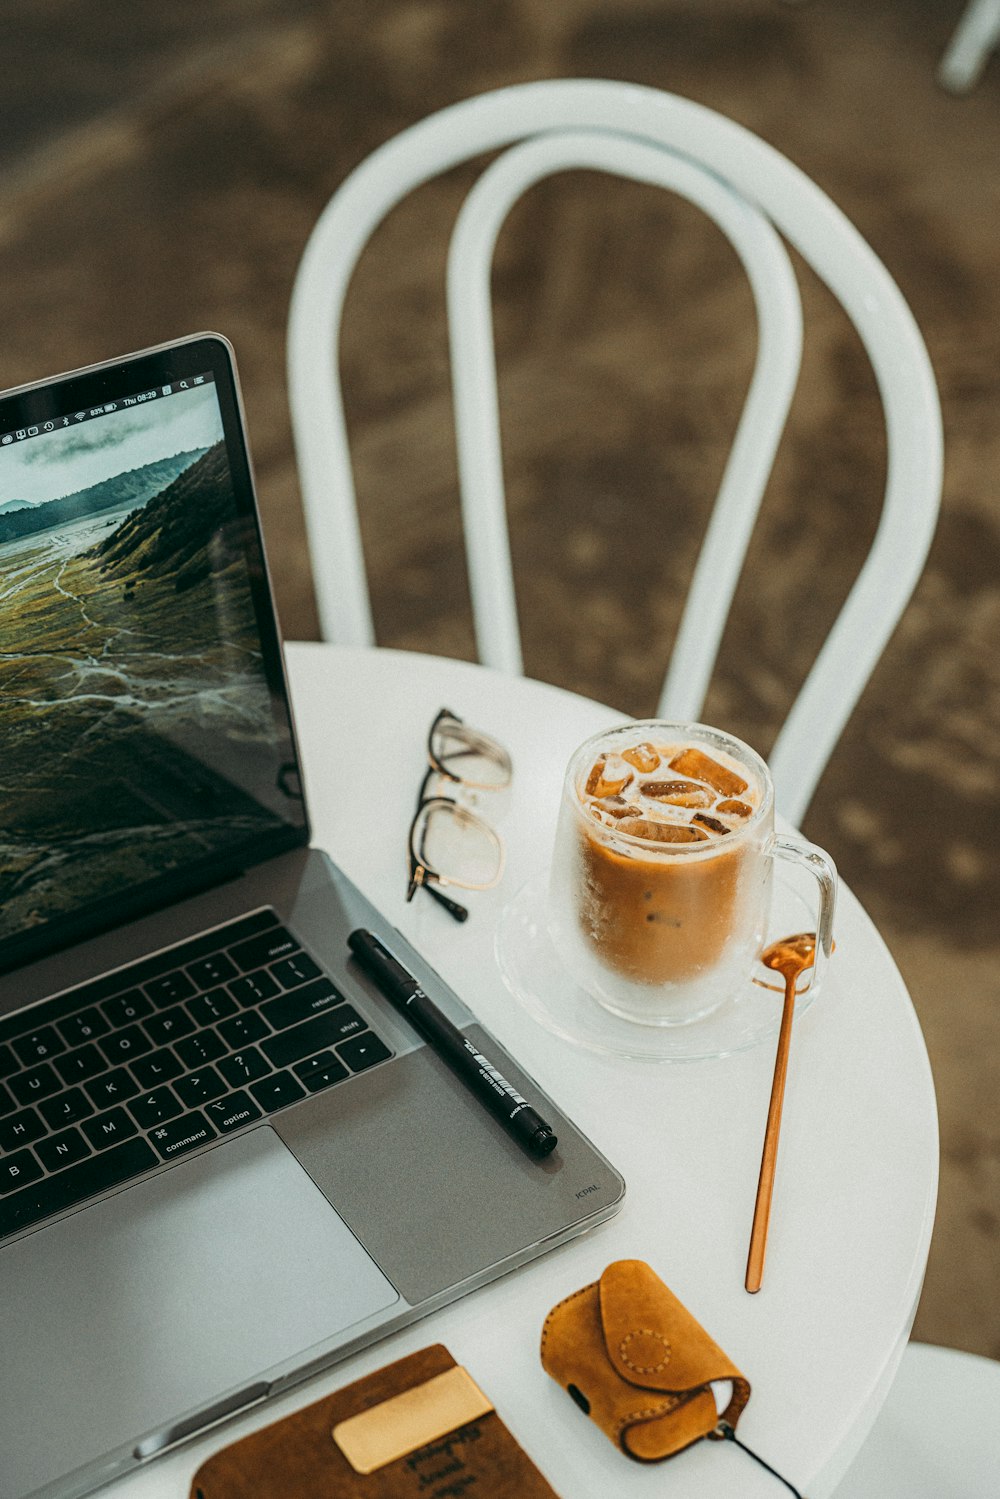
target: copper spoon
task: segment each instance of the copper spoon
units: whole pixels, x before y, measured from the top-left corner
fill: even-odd
[[[747,1292],[756,1293],[761,1288],[780,1128],[798,976],[814,964],[816,933],[808,932],[776,940],[761,953],[760,960],[766,967],[781,974],[785,982],[784,1000],[776,1056],[748,1256],[745,1284]]]

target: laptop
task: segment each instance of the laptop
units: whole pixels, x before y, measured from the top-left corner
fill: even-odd
[[[0,1312],[4,1392],[0,1407],[0,1493],[7,1499],[65,1499],[84,1494],[610,1217],[622,1202],[623,1179],[324,853],[312,847],[231,346],[218,335],[201,335],[12,391],[0,397],[0,683]],[[384,999],[347,947],[349,932],[366,926],[555,1129],[559,1147],[544,1160],[529,1156]],[[345,734],[359,706],[344,703]]]

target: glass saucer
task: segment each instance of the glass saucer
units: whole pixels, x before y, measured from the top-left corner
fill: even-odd
[[[727,1056],[753,1047],[778,1034],[784,989],[781,977],[758,966],[757,977],[748,977],[742,992],[707,1016],[687,1024],[663,1027],[641,1025],[616,1016],[602,1006],[568,974],[550,938],[546,924],[547,882],[538,878],[525,884],[501,911],[495,941],[496,958],[505,983],[516,1000],[544,1028],[579,1047],[602,1054],[643,1061],[694,1061]],[[775,869],[768,941],[783,935],[815,929],[816,913],[779,866]],[[810,983],[801,988],[796,999],[796,1016],[806,1012],[815,997]]]

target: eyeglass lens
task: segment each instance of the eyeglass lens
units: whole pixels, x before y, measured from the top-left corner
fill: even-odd
[[[429,744],[430,759],[444,774],[457,781],[484,788],[500,788],[509,784],[511,777],[511,764],[509,755],[497,742],[449,715],[441,713],[432,728]]]
[[[411,838],[411,850],[417,862],[433,873],[465,888],[488,888],[496,882],[502,869],[502,849],[497,835],[480,819],[452,801],[441,797],[425,803],[417,814]]]

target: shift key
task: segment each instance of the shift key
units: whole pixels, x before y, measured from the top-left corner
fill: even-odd
[[[350,1005],[343,1004],[304,1023],[261,1041],[260,1046],[274,1066],[281,1068],[326,1048],[364,1029],[366,1024]]]

